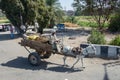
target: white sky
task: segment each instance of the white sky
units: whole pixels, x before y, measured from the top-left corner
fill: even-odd
[[[63,9],[69,10],[73,10],[72,4],[74,0],[59,0],[59,3],[60,1],[62,8],[63,6]]]

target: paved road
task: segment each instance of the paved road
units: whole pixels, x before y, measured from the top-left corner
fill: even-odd
[[[33,66],[28,63],[27,58],[27,57],[29,53],[21,46],[17,43],[20,41],[20,38],[16,36],[15,39],[10,39],[9,34],[9,32],[0,32],[0,80],[120,80],[120,60],[105,60],[97,58],[85,58],[85,62],[84,60],[85,66],[86,67],[82,72],[81,64],[79,63],[76,65],[74,69],[72,69],[69,67],[64,67],[62,66],[63,62],[62,60],[62,56],[58,55],[52,55],[49,59],[43,60],[42,61],[41,66]],[[72,58],[68,58],[67,60],[67,64],[68,63],[70,67],[74,61],[74,59]]]

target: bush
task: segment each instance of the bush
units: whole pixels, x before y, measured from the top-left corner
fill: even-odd
[[[120,30],[120,21],[119,23],[120,19],[120,14],[115,14],[117,15],[113,15],[111,18],[109,26],[109,30],[112,32],[119,32]]]
[[[97,28],[98,26],[99,25],[95,22],[90,22],[89,26],[95,28],[93,27]]]
[[[77,21],[76,17],[72,16],[68,16],[64,17],[64,22],[66,22],[77,23]]]
[[[91,35],[88,39],[88,41],[92,43],[93,44],[105,44],[106,42],[107,41],[103,38],[106,37],[100,32],[96,30],[92,30]]]
[[[113,45],[120,46],[120,36],[116,36],[110,43],[110,45]]]
[[[78,21],[77,24],[83,27],[88,27],[89,26],[89,22],[82,21]]]

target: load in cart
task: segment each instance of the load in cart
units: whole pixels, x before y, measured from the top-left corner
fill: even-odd
[[[24,34],[24,36],[20,43],[20,45],[25,47],[26,50],[30,53],[28,57],[28,61],[33,65],[39,65],[41,61],[41,59],[49,58],[51,56],[52,52],[52,47],[50,43],[49,45],[49,41],[48,37],[39,35],[40,34],[33,33],[35,34]],[[31,50],[31,49],[35,51],[33,53]]]

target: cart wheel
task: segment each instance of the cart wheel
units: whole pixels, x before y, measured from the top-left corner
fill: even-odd
[[[36,66],[39,65],[41,60],[40,61],[40,57],[38,53],[34,52],[32,53],[30,53],[28,57],[28,61],[31,62],[29,63]]]

